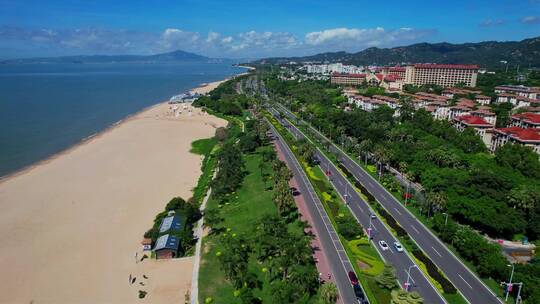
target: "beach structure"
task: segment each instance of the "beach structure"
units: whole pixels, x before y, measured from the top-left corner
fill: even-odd
[[[180,231],[182,228],[180,217],[174,214],[174,211],[170,211],[167,217],[164,218],[160,226],[159,232],[160,234],[165,233],[171,231],[173,232]]]
[[[157,239],[156,244],[153,250],[157,259],[170,259],[174,258],[178,256],[178,251],[180,242],[178,237],[170,234],[166,234],[161,236]]]
[[[152,239],[150,238],[143,238],[142,242],[141,240],[141,244],[143,247],[143,251],[150,251],[152,248]]]

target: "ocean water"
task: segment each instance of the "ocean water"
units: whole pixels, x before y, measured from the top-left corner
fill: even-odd
[[[229,76],[243,72],[243,68],[234,67],[229,64],[171,63],[150,64],[140,63],[112,63],[108,64],[0,64],[0,176],[4,176],[58,153],[103,130],[129,115],[204,83],[223,79]]]

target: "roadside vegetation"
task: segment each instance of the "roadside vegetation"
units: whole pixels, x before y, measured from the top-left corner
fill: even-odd
[[[431,228],[435,219],[447,214],[461,229],[477,236],[476,243],[464,242],[461,249],[455,248],[462,258],[475,265],[474,269],[484,278],[498,282],[507,280],[510,273],[499,246],[487,242],[478,232],[485,233],[494,238],[519,239],[526,235],[531,242],[540,239],[540,163],[536,154],[530,149],[515,145],[507,145],[490,155],[481,141],[471,129],[460,133],[447,122],[434,120],[431,115],[423,110],[415,111],[404,99],[400,117],[394,117],[394,111],[385,106],[368,113],[357,109],[349,112],[343,111],[343,105],[331,86],[322,82],[311,82],[277,81],[270,76],[267,82],[269,90],[275,99],[286,104],[323,133],[341,146],[377,177],[377,172],[383,171],[381,179],[384,185],[402,201],[406,191],[392,175],[382,170],[388,165],[398,169],[410,180],[423,185],[424,191],[416,193],[408,200],[408,207]],[[535,292],[540,289],[540,281],[532,279],[529,273],[538,274],[539,262],[535,258],[530,264],[516,266],[516,274],[525,284],[522,296],[530,303],[539,302],[540,298]],[[476,254],[470,254],[483,246],[486,249]],[[448,237],[446,241],[452,242],[452,238]]]
[[[331,299],[337,295],[330,286],[326,286],[324,291],[319,284],[318,275],[312,255],[311,237],[305,233],[306,223],[300,221],[288,182],[291,175],[285,164],[278,160],[272,146],[267,142],[267,126],[255,119],[246,120],[244,113],[229,110],[238,107],[245,111],[250,106],[241,102],[235,91],[229,89],[236,87],[233,82],[229,81],[218,88],[222,95],[216,99],[214,91],[207,100],[200,103],[210,111],[217,111],[234,122],[241,121],[245,126],[245,132],[227,130],[215,131],[221,147],[216,154],[217,172],[211,183],[212,193],[205,211],[205,224],[209,234],[204,237],[199,278],[199,303],[322,303],[323,299]],[[232,105],[228,106],[215,106],[223,102]],[[212,103],[211,98],[215,98],[216,103]]]
[[[398,288],[395,273],[383,273],[386,266],[377,252],[368,241],[366,236],[358,223],[345,204],[336,192],[321,169],[313,159],[314,147],[310,144],[303,140],[297,140],[281,125],[270,114],[266,113],[265,117],[269,120],[285,139],[293,152],[299,160],[324,207],[327,214],[335,229],[340,236],[341,241],[360,281],[365,290],[370,303],[389,303],[391,298],[391,290]],[[379,284],[376,279],[382,276],[388,281],[393,281],[395,284]]]

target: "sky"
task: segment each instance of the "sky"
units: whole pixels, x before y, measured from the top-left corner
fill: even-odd
[[[370,47],[391,47],[423,42],[444,42],[459,43],[491,40],[508,41],[540,36],[540,0],[488,0],[415,1],[315,0],[225,0],[179,0],[173,1],[151,0],[0,0],[0,58],[5,58],[105,54],[155,54],[179,49],[215,58],[253,58],[308,55],[331,51],[357,52]]]

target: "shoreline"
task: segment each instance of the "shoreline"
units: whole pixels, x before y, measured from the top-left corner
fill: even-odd
[[[97,133],[86,137],[76,144],[64,150],[0,180],[0,199],[7,210],[0,217],[1,230],[0,237],[5,245],[0,258],[7,280],[1,284],[0,302],[25,303],[34,301],[42,303],[101,303],[105,302],[128,303],[136,300],[140,289],[149,293],[141,303],[166,303],[179,302],[191,284],[192,257],[168,261],[145,260],[137,263],[133,259],[134,251],[143,254],[140,243],[143,234],[166,203],[173,197],[189,198],[201,173],[201,158],[189,152],[192,141],[213,135],[217,127],[226,125],[226,121],[192,107],[179,117],[172,114],[168,101],[162,101],[129,115]],[[202,85],[192,89],[203,94],[215,88],[227,79]],[[137,284],[126,284],[127,278],[132,276],[138,279]]]
[[[147,106],[133,113],[128,115],[117,121],[109,125],[102,130],[87,136],[76,142],[72,145],[45,158],[23,167],[13,172],[0,177],[0,185],[14,178],[27,173],[38,167],[45,165],[71,152],[78,147],[86,145],[112,131],[122,125],[132,120],[137,116],[152,109],[168,102],[169,101],[162,101],[157,103]],[[222,80],[201,84],[197,87],[186,90],[192,92],[198,92],[204,95],[211,91],[220,84],[243,74],[244,73],[228,77]]]

